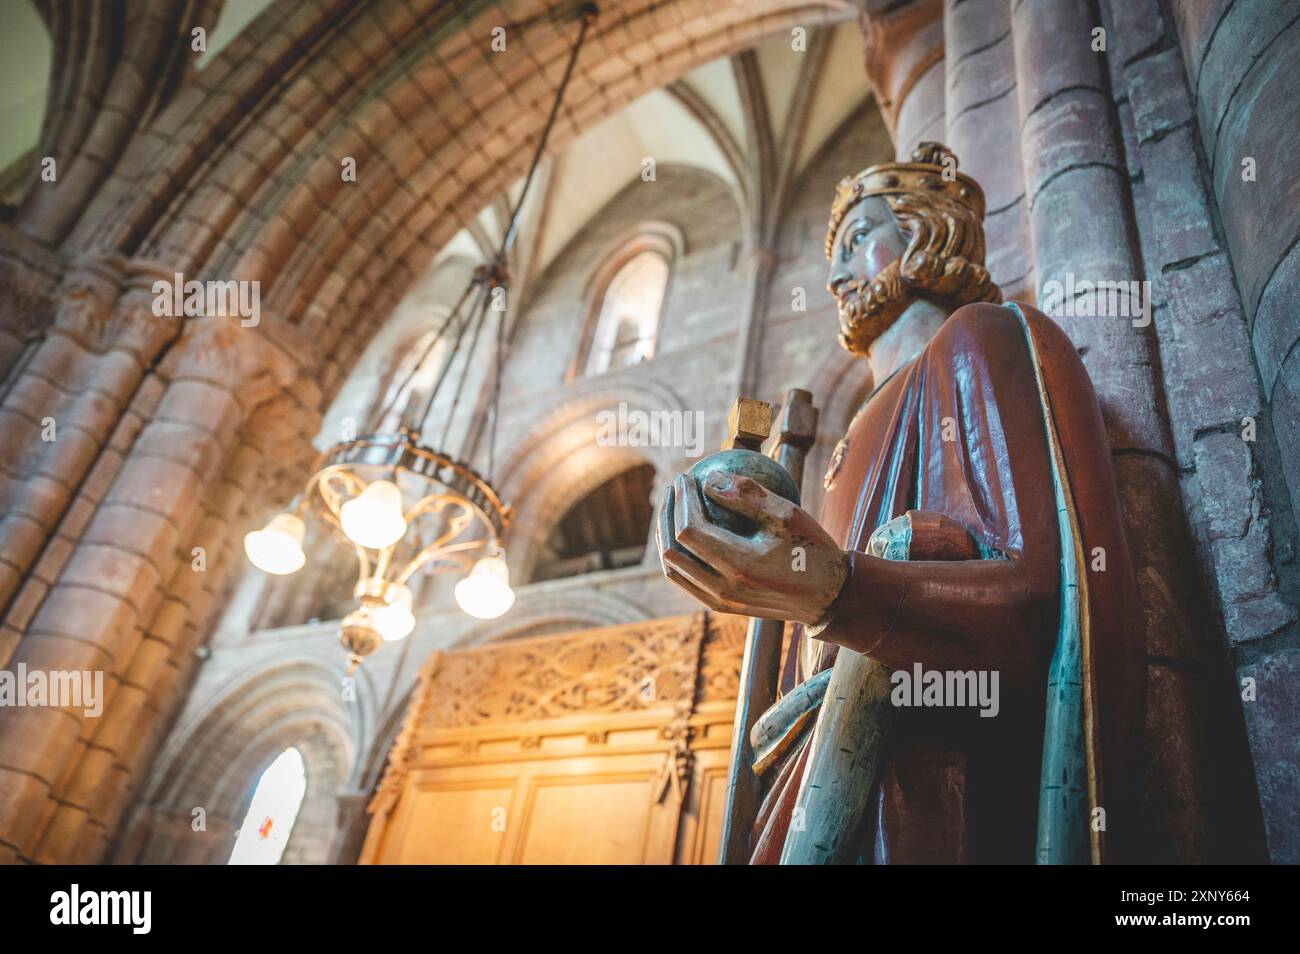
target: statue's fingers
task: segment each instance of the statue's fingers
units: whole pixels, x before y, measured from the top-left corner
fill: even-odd
[[[774,528],[786,525],[797,508],[789,501],[770,491],[751,478],[715,471],[709,475],[704,484],[704,493],[717,504],[751,519],[763,528]]]
[[[681,549],[661,550],[661,560],[666,577],[703,605],[714,611],[746,616],[755,615],[770,618],[784,618],[789,607],[770,607],[764,604],[767,595],[757,593],[750,595],[745,587],[725,578]]]
[[[702,605],[713,610],[722,611],[722,602],[719,597],[699,587],[672,568],[669,564],[665,562],[664,569],[666,578],[684,591]]]
[[[679,475],[674,484],[674,495],[675,499],[674,518],[675,539],[684,547],[710,564],[731,564],[730,554],[742,539],[715,524],[709,517],[697,483],[691,475]]]
[[[695,557],[686,542],[679,538],[678,530],[681,520],[685,518],[685,514],[679,505],[683,495],[677,491],[676,480],[666,491],[664,502],[660,510],[656,527],[657,542],[662,562],[666,553],[674,551],[683,556]]]
[[[691,554],[688,550],[681,548],[670,548],[662,552],[661,561],[666,573],[671,571],[688,580],[698,588],[720,598],[726,587],[725,579],[715,570]]]
[[[677,541],[677,533],[673,525],[673,512],[676,508],[676,495],[669,485],[668,493],[664,494],[663,507],[659,507],[659,520],[655,527],[655,537],[659,547],[659,563],[663,568],[663,574],[671,580],[676,576],[680,581],[681,575],[674,570],[675,565],[698,564],[697,574],[703,574],[707,568],[688,550]]]
[[[656,543],[662,559],[663,553],[675,544],[675,535],[673,530],[672,519],[675,494],[670,484],[666,491],[657,515],[656,528]]]

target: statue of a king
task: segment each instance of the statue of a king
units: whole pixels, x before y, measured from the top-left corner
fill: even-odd
[[[1143,728],[1143,627],[1101,411],[1083,363],[1064,330],[1031,306],[1003,300],[984,266],[983,193],[947,148],[923,142],[908,162],[882,164],[842,181],[836,190],[825,247],[844,349],[870,362],[875,385],[833,453],[819,519],[742,475],[715,472],[702,481],[684,474],[670,487],[659,518],[658,543],[666,576],[713,610],[796,622],[781,698],[754,726],[755,770],[762,773],[765,793],[752,834],[752,861],[1093,863],[1131,858],[1136,828],[1138,756]],[[944,691],[992,673],[999,697],[994,717]],[[712,520],[706,500],[749,518],[756,531],[737,534]],[[897,689],[915,677],[937,690],[918,706],[919,691]]]

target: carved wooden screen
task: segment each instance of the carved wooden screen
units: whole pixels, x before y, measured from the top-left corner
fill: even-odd
[[[525,863],[712,863],[716,858],[744,631],[741,618],[698,614],[435,654],[427,661],[376,798],[361,863]]]

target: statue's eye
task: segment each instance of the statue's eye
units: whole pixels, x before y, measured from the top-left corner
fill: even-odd
[[[850,239],[848,249],[850,253],[856,252],[866,239],[868,235],[867,231],[863,229],[859,229],[853,233]]]

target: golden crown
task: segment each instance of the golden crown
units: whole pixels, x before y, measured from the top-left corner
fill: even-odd
[[[909,162],[893,162],[874,165],[856,175],[844,178],[838,183],[832,207],[825,247],[827,258],[831,258],[836,233],[849,209],[863,198],[875,195],[913,194],[920,195],[943,195],[970,208],[981,221],[985,211],[985,199],[981,188],[975,180],[957,170],[957,157],[950,149],[937,142],[921,142],[913,152]]]

